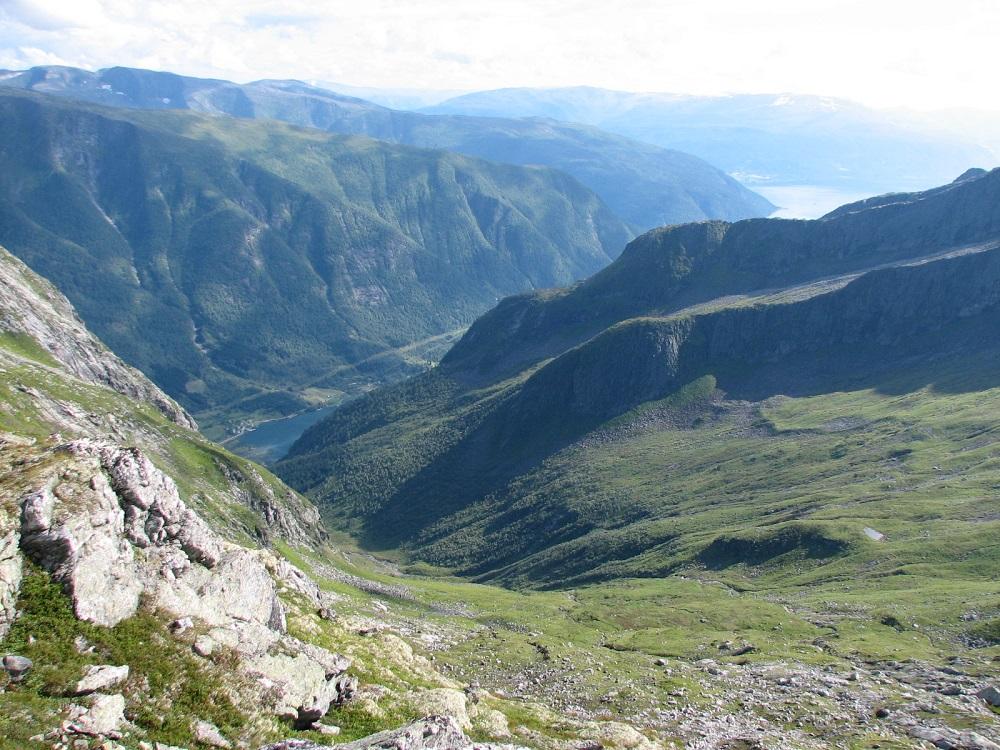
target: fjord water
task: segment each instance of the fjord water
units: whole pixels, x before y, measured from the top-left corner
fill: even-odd
[[[875,193],[869,191],[813,185],[781,185],[769,186],[753,185],[752,189],[766,198],[778,207],[768,218],[803,219],[815,219],[841,206],[861,200]]]
[[[222,443],[231,450],[246,457],[268,464],[283,458],[291,446],[309,427],[318,422],[334,410],[337,405],[326,405],[291,416],[266,421]]]

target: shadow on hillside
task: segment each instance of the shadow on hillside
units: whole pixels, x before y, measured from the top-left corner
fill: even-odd
[[[547,459],[607,422],[539,408],[526,409],[520,395],[509,400],[488,416],[467,438],[439,457],[400,487],[377,514],[366,520],[363,544],[377,548],[438,543],[488,514],[492,518],[502,517],[507,526],[540,508],[512,507],[509,500],[520,477],[539,468]],[[676,381],[679,387],[707,374],[713,374],[729,399],[759,401],[774,396],[809,397],[833,392],[872,389],[888,395],[903,395],[927,388],[940,393],[974,392],[1000,386],[1000,328],[993,314],[964,320],[889,348],[872,342],[760,363],[719,360],[696,367],[683,368]],[[601,518],[589,523],[553,516],[531,528],[533,533],[518,535],[467,571],[473,574],[498,568],[564,541],[575,539],[601,526]],[[461,560],[463,550],[449,550],[448,555]],[[625,404],[621,414],[640,404]]]

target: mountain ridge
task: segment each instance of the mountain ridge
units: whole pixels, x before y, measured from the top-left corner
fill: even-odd
[[[996,164],[996,156],[990,150],[945,130],[928,128],[917,118],[904,119],[835,97],[781,93],[707,96],[627,92],[587,87],[555,89],[514,88],[468,93],[426,108],[423,112],[515,117],[544,116],[585,123],[640,140],[697,154],[752,186],[819,185],[872,193],[895,189],[923,189],[941,183],[971,163]]]
[[[644,436],[647,411],[663,422],[662,440],[689,429],[696,435],[735,420],[734,433],[770,437],[766,415],[771,398],[829,398],[835,392],[904,388],[936,404],[954,390],[944,383],[970,381],[953,393],[995,390],[998,380],[988,363],[1000,344],[993,333],[1000,308],[1000,224],[995,210],[1000,171],[918,197],[911,196],[815,221],[753,220],[728,227],[717,222],[657,230],[639,239],[613,266],[568,290],[512,298],[479,320],[434,371],[350,404],[308,430],[278,466],[279,474],[317,500],[330,522],[356,533],[374,549],[401,549],[417,558],[484,580],[531,586],[576,585],[621,575],[668,575],[696,563],[713,538],[711,529],[690,537],[661,534],[672,485],[668,480],[652,505],[641,493],[603,495],[611,477],[596,478],[572,457],[584,454],[600,466]],[[804,522],[802,544],[815,532],[848,557],[860,552],[841,535]],[[789,463],[805,473],[813,471],[806,457],[788,446]],[[488,358],[499,338],[512,331],[498,361]],[[708,516],[709,498],[701,498],[694,517]],[[701,271],[685,251],[703,252]],[[593,314],[598,300],[609,304],[610,314]],[[639,467],[626,463],[618,472],[643,474]],[[561,301],[566,309],[557,316],[547,309]],[[662,439],[653,421],[647,440]],[[640,290],[622,285],[625,277],[641,283]],[[591,501],[605,506],[595,516],[587,507]],[[588,500],[587,481],[594,482],[595,499]],[[757,278],[773,280],[763,292]]]
[[[246,120],[227,120],[190,113],[110,109],[11,90],[0,95],[0,112],[9,133],[25,145],[4,150],[7,178],[0,181],[6,199],[0,212],[0,241],[61,287],[93,329],[121,355],[217,428],[247,415],[301,411],[307,401],[295,390],[321,381],[330,371],[462,326],[499,297],[528,285],[549,286],[580,277],[606,264],[630,236],[630,230],[581,184],[554,170],[491,164],[466,157]],[[426,366],[403,355],[373,361],[368,372],[348,369],[320,388],[331,396]],[[232,414],[207,412],[233,403]]]
[[[446,149],[489,160],[523,165],[542,164],[567,172],[601,196],[623,219],[639,229],[709,217],[734,219],[769,214],[775,207],[719,170],[691,155],[632,141],[591,128],[552,121],[533,122],[496,118],[443,117],[393,110],[296,81],[256,81],[245,85],[128,68],[110,68],[94,73],[78,69],[34,68],[0,81],[0,86],[20,87],[66,96],[75,96],[113,106],[128,106],[161,110],[180,107],[241,117],[262,117],[344,134],[358,134],[412,146]]]

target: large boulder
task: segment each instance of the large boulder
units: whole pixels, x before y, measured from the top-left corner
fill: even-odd
[[[88,708],[73,704],[69,708],[69,716],[62,726],[65,731],[76,734],[116,739],[121,737],[121,730],[125,720],[124,712],[125,706],[125,699],[122,695],[96,695]]]
[[[105,691],[120,684],[128,678],[130,670],[128,665],[117,666],[109,665],[90,665],[85,668],[83,676],[76,684],[73,690],[73,695],[84,695],[101,691]]]
[[[265,653],[248,660],[245,669],[258,677],[276,696],[276,712],[292,720],[300,728],[307,728],[326,715],[331,705],[340,701],[342,692],[340,677],[350,664],[348,660],[332,655],[333,659],[318,660],[315,653],[306,653],[306,648],[293,656],[286,653]]]
[[[472,727],[468,711],[467,697],[463,691],[449,688],[435,688],[412,693],[407,696],[408,702],[414,707],[417,714],[426,715],[445,715],[451,717],[462,731],[467,731]]]

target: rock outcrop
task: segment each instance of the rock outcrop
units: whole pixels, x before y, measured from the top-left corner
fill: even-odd
[[[19,549],[20,539],[20,530],[15,518],[0,512],[0,640],[5,637],[15,616],[17,596],[22,576],[23,562]]]
[[[137,613],[141,603],[176,618],[178,637],[196,625],[209,630],[200,636],[203,652],[206,640],[233,650],[240,658],[241,669],[258,680],[262,691],[270,695],[275,712],[306,728],[323,717],[332,705],[344,699],[345,684],[341,677],[350,665],[350,660],[287,635],[284,608],[278,593],[283,587],[309,600],[314,607],[330,605],[311,579],[289,563],[264,550],[254,550],[226,541],[181,499],[175,482],[138,449],[91,440],[77,440],[54,447],[47,458],[48,469],[34,480],[35,485],[20,501],[20,525],[7,532],[20,542],[21,552],[64,586],[80,619],[110,627]],[[76,692],[80,695],[109,687],[127,677],[127,667],[93,667],[79,682]],[[8,599],[16,595],[16,586],[9,586]]]

